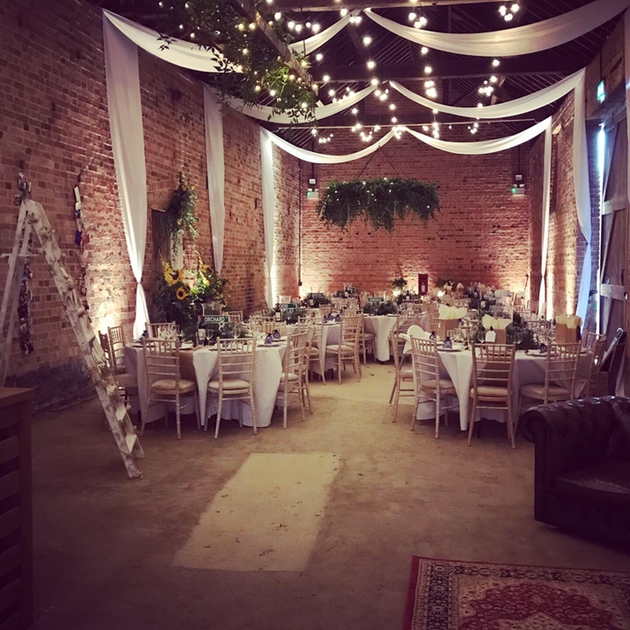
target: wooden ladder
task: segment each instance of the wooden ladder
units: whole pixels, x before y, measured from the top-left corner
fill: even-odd
[[[74,332],[91,378],[105,413],[107,421],[130,478],[138,478],[142,476],[133,459],[144,457],[144,453],[117,386],[99,341],[92,329],[87,312],[75,290],[75,282],[68,272],[62,259],[63,255],[54,232],[41,205],[24,197],[20,206],[16,235],[9,259],[9,268],[0,310],[0,336],[4,329],[8,313],[8,328],[6,337],[0,339],[0,385],[4,384],[7,374],[20,287],[26,259],[31,255],[29,243],[32,233],[38,238],[44,256],[60,295],[62,303]]]

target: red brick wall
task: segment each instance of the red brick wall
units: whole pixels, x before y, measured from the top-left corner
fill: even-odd
[[[98,8],[82,0],[11,2],[0,0],[0,73],[4,89],[0,104],[0,166],[4,192],[0,197],[0,251],[11,249],[18,210],[12,205],[17,171],[23,170],[32,182],[34,199],[42,203],[58,235],[71,274],[78,276],[77,252],[74,244],[73,191],[80,173],[84,220],[92,238],[84,253],[88,268],[87,287],[94,327],[122,322],[130,333],[135,310],[135,290],[124,239],[115,178],[107,110],[101,17]],[[182,171],[198,191],[199,237],[195,246],[207,262],[213,261],[207,195],[202,88],[181,71],[139,52],[149,209],[163,208],[176,184],[177,172]],[[233,307],[248,310],[259,306],[264,298],[265,275],[260,173],[259,125],[230,109],[223,115],[226,171],[226,234],[223,274],[229,278]],[[32,309],[34,354],[24,358],[14,342],[9,381],[38,386],[40,406],[85,392],[85,377],[75,341],[48,272],[40,258],[34,258],[32,287],[35,299]],[[276,169],[279,214],[295,207],[297,162],[291,158],[279,156],[284,166]],[[283,261],[288,284],[296,281],[288,269],[298,261],[288,246],[296,237],[296,222],[289,218],[279,222],[279,230],[289,229],[289,238],[276,234],[277,243],[287,243],[277,259]],[[149,292],[155,276],[150,216],[143,282]],[[0,283],[4,286],[6,266],[0,263]],[[172,99],[173,89],[181,91],[181,99]],[[188,247],[187,258],[192,259],[192,247]]]
[[[546,293],[547,315],[551,317],[561,313],[574,312],[577,305],[579,274],[580,276],[586,244],[581,234],[577,218],[573,171],[573,120],[574,106],[573,95],[570,93],[554,117],[552,124],[554,132],[552,160],[552,179],[547,266]],[[540,199],[532,208],[533,225],[532,234],[533,245],[532,252],[532,264],[533,274],[537,273],[535,287],[539,287],[540,253],[540,243],[542,236],[542,212],[538,209],[542,203],[543,170],[542,165],[544,145],[544,138],[540,136],[532,149],[530,164],[530,173],[532,188],[539,191]],[[532,298],[537,300],[538,293]]]
[[[415,178],[440,185],[441,211],[427,224],[414,218],[398,224],[392,235],[356,221],[347,232],[325,226],[316,216],[316,201],[304,202],[303,257],[304,291],[336,290],[349,283],[363,290],[380,291],[388,289],[393,278],[404,275],[413,289],[417,288],[417,273],[429,273],[431,284],[441,277],[464,282],[478,281],[511,289],[523,289],[530,266],[529,219],[529,197],[514,197],[511,192],[513,177],[519,169],[519,149],[487,156],[460,156],[435,150],[404,134],[400,140],[394,140],[377,152],[363,171],[370,158],[341,165],[315,167],[321,192],[331,180],[353,179],[359,176]],[[333,141],[325,146],[336,153],[349,153],[365,146],[352,132],[335,130]],[[444,139],[469,141],[473,138],[466,129],[455,128],[442,134]],[[526,171],[528,149],[521,146],[520,171]],[[501,128],[498,135],[507,135],[505,128]]]

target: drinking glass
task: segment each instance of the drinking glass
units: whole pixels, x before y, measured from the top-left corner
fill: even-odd
[[[204,345],[204,342],[206,338],[206,330],[200,327],[197,331],[197,341],[198,345]]]

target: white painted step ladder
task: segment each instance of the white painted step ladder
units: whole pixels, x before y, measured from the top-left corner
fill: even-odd
[[[24,193],[19,212],[17,229],[13,247],[9,256],[9,268],[0,310],[0,385],[4,384],[7,374],[20,288],[26,259],[31,255],[29,243],[32,233],[38,238],[46,261],[60,295],[64,307],[106,416],[107,421],[130,478],[138,478],[142,476],[133,459],[145,456],[126,407],[120,395],[99,340],[92,330],[87,312],[76,292],[74,280],[67,271],[56,236],[41,205],[27,198]],[[8,327],[6,336],[2,335],[8,315]]]

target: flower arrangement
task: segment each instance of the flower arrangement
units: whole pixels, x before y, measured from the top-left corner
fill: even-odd
[[[174,269],[168,261],[162,261],[162,273],[158,278],[158,289],[154,296],[154,304],[158,313],[158,319],[165,321],[174,321],[186,336],[193,334],[199,317],[202,313],[202,303],[209,301],[217,302],[223,306],[227,305],[228,297],[226,287],[228,280],[218,274],[214,270],[204,263],[199,253],[197,269]]]

